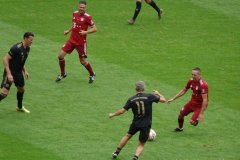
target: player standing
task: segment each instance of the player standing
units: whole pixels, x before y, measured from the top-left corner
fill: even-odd
[[[129,20],[128,21],[129,24],[133,25],[135,22],[137,18],[139,13],[140,13],[142,2],[142,0],[136,0],[136,9],[135,9],[133,17]],[[159,21],[161,19],[162,11],[153,0],[145,0],[145,2],[151,6],[157,11]]]
[[[90,15],[86,13],[86,5],[87,5],[86,1],[82,0],[80,0],[79,3],[78,7],[78,11],[74,11],[72,18],[72,27],[69,29],[64,31],[64,35],[67,35],[71,31],[71,35],[68,41],[65,43],[60,51],[58,56],[61,73],[57,76],[56,82],[60,81],[68,75],[65,72],[65,60],[64,58],[66,54],[71,54],[71,52],[75,49],[77,50],[79,57],[80,63],[88,70],[89,74],[89,83],[93,83],[95,76],[96,75],[87,59],[87,50],[86,52],[87,46],[87,41],[86,43],[87,34],[93,33],[97,31],[97,29]],[[87,28],[90,27],[90,29]]]
[[[184,117],[188,115],[189,113],[194,112],[190,120],[190,124],[197,126],[199,120],[203,120],[204,118],[203,114],[206,109],[208,105],[208,85],[201,77],[201,72],[200,68],[197,67],[192,69],[192,79],[188,81],[185,87],[176,95],[171,99],[167,101],[169,103],[180,97],[185,94],[188,90],[190,87],[192,91],[192,97],[190,101],[181,109],[178,117],[178,121],[179,127],[174,130],[174,131],[179,132],[183,131],[183,129]]]
[[[132,160],[137,160],[144,148],[144,145],[148,138],[152,123],[152,103],[154,102],[158,103],[159,101],[162,102],[166,102],[166,99],[159,92],[155,91],[154,94],[150,94],[144,93],[145,85],[143,81],[140,81],[136,83],[136,90],[137,94],[130,98],[128,100],[124,107],[114,113],[110,113],[109,116],[111,118],[122,114],[129,110],[131,108],[134,115],[132,123],[130,126],[128,133],[122,138],[116,150],[112,155],[113,158],[116,158],[122,149],[127,143],[131,138],[134,135],[139,131],[140,131],[139,139],[139,143],[134,156]]]
[[[8,94],[12,83],[14,83],[17,88],[17,99],[18,103],[16,109],[18,111],[24,112],[26,113],[30,113],[30,111],[25,108],[22,104],[24,92],[25,91],[24,86],[24,75],[27,80],[29,79],[29,75],[26,69],[25,64],[26,61],[29,54],[31,43],[32,45],[34,34],[30,32],[26,32],[23,36],[23,41],[16,44],[11,47],[9,53],[4,56],[3,61],[5,69],[4,68],[3,79],[1,85],[0,101],[5,98]]]

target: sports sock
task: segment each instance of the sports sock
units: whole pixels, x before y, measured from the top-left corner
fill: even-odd
[[[22,108],[22,104],[23,96],[24,92],[17,92],[17,95],[18,107],[20,110]]]
[[[141,9],[141,2],[137,1],[136,3],[136,7],[133,18],[131,18],[135,21]]]
[[[1,93],[0,96],[0,101],[6,97],[5,95]]]
[[[119,154],[121,152],[121,148],[117,147],[116,151],[114,152],[117,154]]]
[[[179,128],[183,128],[184,118],[181,116],[179,116],[178,119]]]
[[[151,6],[159,13],[160,13],[160,9],[159,8],[154,1],[152,1],[148,4]]]
[[[138,156],[134,155],[133,160],[138,160]]]
[[[88,71],[90,76],[94,76],[94,73],[90,64],[91,63],[87,63],[85,66],[85,67]]]
[[[59,64],[61,72],[61,75],[64,75],[65,73],[65,59],[59,59]]]

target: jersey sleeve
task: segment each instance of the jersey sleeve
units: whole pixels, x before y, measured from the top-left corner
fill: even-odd
[[[156,95],[152,94],[150,94],[150,97],[149,97],[152,102],[158,103],[160,101],[160,97]]]
[[[185,88],[185,89],[189,89],[191,85],[191,80],[189,80],[186,85]]]
[[[87,19],[87,23],[89,26],[93,26],[94,24],[94,23],[91,16],[90,15]]]
[[[201,93],[202,95],[207,94],[208,94],[208,85],[207,84],[203,84],[201,89]]]
[[[18,48],[16,46],[12,46],[14,47],[11,47],[8,53],[11,57],[15,57],[18,51]]]
[[[131,101],[129,99],[124,106],[123,108],[128,111],[131,107]]]

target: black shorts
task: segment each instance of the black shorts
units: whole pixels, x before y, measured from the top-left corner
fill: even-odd
[[[12,73],[12,74],[14,81],[16,87],[24,87],[25,83],[24,82],[24,78],[23,73]],[[8,80],[6,71],[4,71],[3,75],[3,79],[1,84],[1,88],[3,88],[3,87],[7,89],[8,90],[9,90],[12,84],[13,83]]]
[[[139,137],[139,141],[143,143],[144,143],[148,140],[149,134],[151,127],[152,126],[142,127],[138,127],[133,124],[132,123],[129,129],[128,134],[135,135],[139,130],[140,132]]]

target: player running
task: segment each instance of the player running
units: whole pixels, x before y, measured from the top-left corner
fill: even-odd
[[[86,5],[87,5],[86,1],[82,0],[80,0],[79,3],[78,7],[78,11],[74,11],[72,18],[72,27],[69,29],[64,31],[64,35],[67,35],[71,31],[71,35],[68,41],[65,43],[60,51],[58,56],[60,69],[61,73],[57,76],[56,82],[60,81],[67,76],[66,72],[65,71],[65,61],[64,56],[65,58],[66,54],[71,54],[71,52],[75,49],[77,50],[79,57],[80,63],[88,70],[89,74],[89,83],[93,83],[94,80],[96,75],[87,59],[87,44],[86,37],[87,39],[87,34],[93,33],[97,31],[97,29],[90,15],[86,13]],[[87,28],[90,27],[90,29]]]
[[[201,77],[201,72],[200,68],[197,67],[192,69],[192,79],[188,81],[185,87],[176,95],[171,99],[167,101],[169,103],[182,96],[187,92],[190,87],[192,91],[192,97],[190,101],[181,109],[178,117],[178,121],[179,127],[175,129],[174,130],[174,131],[179,132],[183,131],[183,129],[184,117],[188,115],[189,113],[194,112],[190,120],[190,124],[197,126],[199,120],[203,120],[204,119],[204,115],[203,114],[206,109],[208,105],[208,85]]]
[[[139,143],[134,156],[132,160],[137,160],[144,148],[144,145],[148,139],[148,138],[152,123],[152,103],[155,102],[157,103],[160,102],[164,103],[167,100],[157,91],[155,91],[154,94],[150,94],[144,93],[145,86],[144,82],[140,81],[136,83],[136,90],[137,94],[130,98],[128,100],[124,107],[117,111],[117,112],[109,114],[109,118],[123,114],[131,108],[134,115],[132,123],[130,126],[128,133],[122,138],[116,150],[112,155],[113,158],[117,158],[118,155],[122,149],[127,143],[131,138],[134,135],[139,131],[140,132],[139,139]]]
[[[142,0],[136,0],[136,9],[135,9],[133,17],[129,20],[128,21],[129,24],[132,25],[134,24],[141,10],[142,2]],[[145,0],[145,2],[155,9],[157,11],[158,19],[160,20],[162,15],[162,11],[163,12],[161,8],[160,10],[156,3],[152,0]]]
[[[27,80],[29,79],[29,74],[26,69],[25,64],[26,61],[30,51],[30,47],[33,41],[34,34],[30,32],[26,32],[23,36],[23,41],[16,44],[11,47],[9,53],[4,56],[3,61],[5,69],[4,68],[3,79],[1,85],[0,101],[7,97],[8,93],[13,82],[17,88],[17,101],[18,101],[17,105],[16,110],[21,112],[30,113],[30,111],[25,108],[22,104],[24,92],[25,91],[24,86],[25,85],[24,80],[24,75]]]

